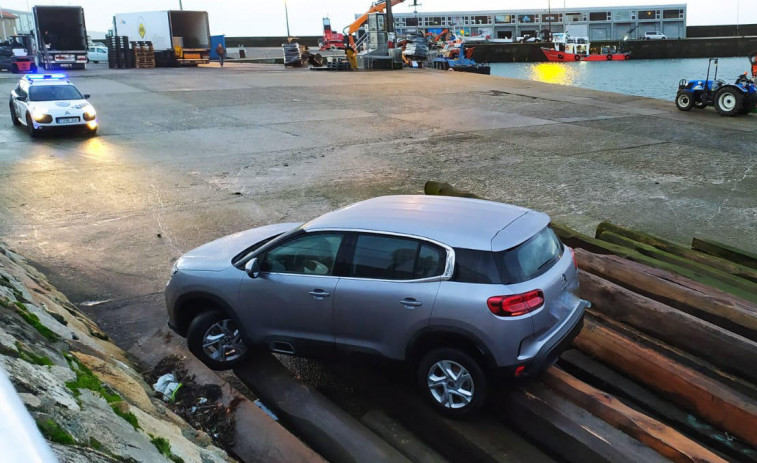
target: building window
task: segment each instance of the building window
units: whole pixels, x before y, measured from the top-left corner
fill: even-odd
[[[476,24],[490,24],[491,21],[489,16],[474,16],[473,19],[473,23]]]
[[[683,10],[675,9],[673,10],[663,10],[663,19],[679,19],[681,18],[683,14]]]
[[[644,11],[640,11],[638,12],[638,16],[639,20],[655,20],[657,15],[655,10],[646,10]]]
[[[576,22],[581,21],[581,14],[579,13],[565,13],[566,22]]]
[[[508,14],[504,15],[495,15],[494,18],[494,22],[498,24],[506,24],[510,23],[515,22],[515,15],[511,15]]]
[[[430,17],[428,18],[429,22],[428,26],[438,26],[442,25],[442,18],[440,17]]]
[[[521,23],[532,23],[536,22],[536,16],[534,15],[519,15],[518,18],[518,22]]]
[[[593,12],[589,13],[589,20],[592,21],[607,21],[608,19],[608,13],[606,12]]]
[[[561,22],[562,20],[562,14],[542,14],[542,23],[557,22]]]
[[[415,18],[405,18],[406,27],[407,26],[411,26],[409,27],[418,26],[418,20]]]

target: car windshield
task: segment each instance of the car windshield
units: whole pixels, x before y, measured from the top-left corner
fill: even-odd
[[[70,100],[75,100],[84,99],[80,92],[72,85],[52,85],[48,86],[30,87],[29,96],[30,101],[47,101]]]
[[[516,284],[532,279],[546,272],[562,257],[563,249],[562,244],[551,228],[546,227],[525,242],[511,249],[496,253],[496,258],[504,284]]]

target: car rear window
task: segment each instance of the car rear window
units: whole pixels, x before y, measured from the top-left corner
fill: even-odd
[[[30,101],[47,101],[70,100],[75,100],[84,99],[80,92],[72,85],[51,85],[49,86],[41,86],[37,87],[33,86],[30,87],[29,96]]]
[[[517,284],[537,277],[548,271],[562,256],[564,247],[551,228],[546,227],[528,240],[511,249],[495,253],[495,258],[504,284]]]
[[[390,280],[410,280],[428,278],[441,275],[444,271],[445,259],[446,255],[443,250],[436,246],[410,238],[366,234],[362,234],[357,236],[354,253],[348,276],[363,278]]]

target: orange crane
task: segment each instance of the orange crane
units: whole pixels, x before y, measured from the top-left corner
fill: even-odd
[[[384,11],[386,7],[386,2],[380,2],[382,3],[377,3],[371,6],[368,11],[359,17],[352,23],[343,30],[344,34],[348,36],[350,45],[354,50],[355,44],[353,36],[368,19],[368,15],[372,13],[379,13]],[[405,1],[406,0],[392,0],[390,5],[394,6]]]

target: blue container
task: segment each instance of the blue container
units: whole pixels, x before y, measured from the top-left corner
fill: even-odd
[[[211,41],[210,42],[211,46],[210,51],[210,60],[217,60],[219,59],[216,49],[219,42],[226,50],[225,35],[215,35],[210,37]]]

